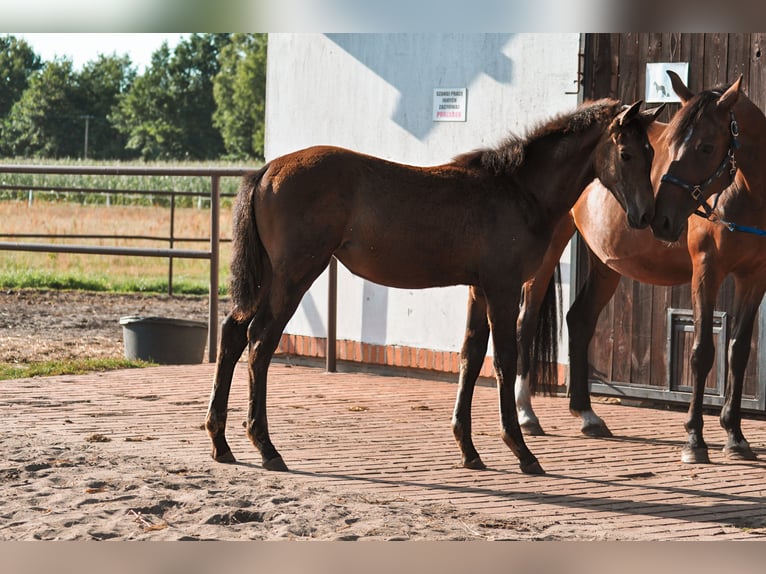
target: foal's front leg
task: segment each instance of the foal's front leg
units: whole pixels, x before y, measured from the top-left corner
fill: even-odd
[[[517,416],[514,389],[518,357],[516,333],[519,308],[519,297],[521,285],[515,284],[491,294],[487,292],[488,318],[493,339],[494,353],[494,364],[498,386],[503,441],[519,459],[521,471],[528,474],[545,474],[543,469],[536,458],[526,446]]]
[[[481,370],[487,349],[489,336],[486,301],[483,294],[475,287],[470,287],[465,335],[460,357],[460,370],[457,396],[452,421],[453,434],[461,452],[463,466],[472,469],[482,469],[486,468],[474,446],[472,439],[471,411],[473,394],[475,383]]]

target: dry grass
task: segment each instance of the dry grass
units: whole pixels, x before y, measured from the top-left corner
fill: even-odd
[[[2,201],[0,205],[0,223],[3,234],[59,234],[145,236],[168,237],[170,229],[170,209],[161,207],[80,205],[68,203],[35,202],[31,206],[21,201]],[[164,258],[43,253],[0,251],[0,269],[7,273],[32,271],[57,275],[72,275],[87,278],[105,278],[112,283],[154,282],[168,279],[168,260]],[[176,208],[174,236],[184,238],[209,238],[210,214],[208,209]],[[209,263],[205,260],[175,259],[173,265],[173,284],[188,283],[208,285]],[[140,247],[168,247],[168,241],[129,240],[123,237],[118,239],[38,239],[22,240],[4,237],[1,241],[18,241]],[[220,276],[222,286],[228,280],[229,244],[222,242]],[[231,210],[227,207],[221,211],[221,238],[231,238]],[[175,241],[175,248],[200,250],[209,248],[207,243]]]

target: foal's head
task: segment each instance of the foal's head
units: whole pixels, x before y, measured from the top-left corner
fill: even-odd
[[[653,234],[660,239],[674,243],[686,228],[688,217],[698,208],[703,215],[708,212],[707,198],[722,191],[731,184],[736,167],[734,152],[737,145],[738,128],[734,114],[734,107],[740,96],[742,76],[726,89],[708,90],[694,95],[676,74],[669,72],[673,88],[684,104],[668,126],[668,149],[662,151],[668,153],[670,162],[657,193],[655,215],[652,225]]]
[[[647,136],[647,128],[656,118],[662,110],[663,106],[642,112],[638,111],[642,102],[638,101],[630,106],[626,106],[611,122],[596,148],[594,164],[596,175],[604,186],[609,189],[626,213],[629,225],[635,228],[646,228],[650,223],[654,215],[654,196],[649,174],[654,153]]]

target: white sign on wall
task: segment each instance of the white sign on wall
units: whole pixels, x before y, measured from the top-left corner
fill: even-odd
[[[689,66],[688,62],[668,62],[664,63],[646,63],[646,85],[645,102],[650,103],[680,102],[680,98],[673,91],[670,79],[666,72],[668,70],[675,72],[683,80],[684,84],[688,85],[688,72]]]
[[[466,100],[467,88],[435,88],[433,98],[433,121],[447,122],[451,121],[466,122]]]

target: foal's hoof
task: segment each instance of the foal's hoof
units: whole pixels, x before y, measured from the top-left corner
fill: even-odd
[[[536,459],[534,459],[530,462],[521,462],[520,467],[521,471],[526,474],[539,475],[545,474],[544,470]]]
[[[581,428],[581,432],[585,435],[592,438],[609,438],[613,437],[613,434],[605,424],[589,424]]]
[[[723,450],[724,454],[727,459],[736,461],[743,460],[751,461],[753,460],[757,460],[757,456],[747,443],[743,444],[726,445]]]
[[[545,432],[539,423],[540,422],[529,422],[521,424],[521,429],[524,435],[531,436],[545,436]]]
[[[463,462],[463,467],[468,469],[475,470],[482,470],[486,469],[486,465],[483,462],[479,456],[478,456],[470,460]]]
[[[682,450],[681,457],[681,461],[685,463],[698,464],[707,464],[711,462],[708,455],[708,449],[705,447],[701,447],[695,448],[685,445]]]
[[[230,450],[226,452],[218,454],[216,453],[215,448],[212,453],[212,457],[216,462],[223,463],[237,463],[236,459],[233,454]]]
[[[284,462],[281,456],[278,456],[269,460],[263,460],[263,466],[266,470],[275,471],[279,471],[283,472],[288,471],[288,468]]]

